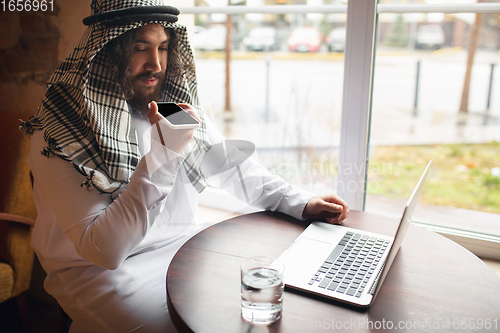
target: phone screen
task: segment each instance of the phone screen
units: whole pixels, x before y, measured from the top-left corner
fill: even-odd
[[[169,121],[172,125],[197,125],[200,123],[181,108],[181,107],[174,103],[158,103],[158,112]]]

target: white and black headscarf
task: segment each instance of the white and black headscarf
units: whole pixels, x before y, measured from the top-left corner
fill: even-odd
[[[107,43],[128,31],[150,23],[156,23],[175,30],[177,36],[179,53],[183,63],[193,64],[194,60],[185,27],[176,23],[179,12],[175,7],[164,6],[162,0],[133,0],[129,1],[109,0],[93,0],[91,7],[93,14],[83,21],[89,27],[78,45],[47,82],[48,90],[36,115],[32,116],[29,121],[22,124],[21,129],[29,135],[35,130],[44,130],[44,138],[48,145],[41,153],[47,157],[56,156],[71,162],[78,171],[86,177],[85,186],[89,189],[95,188],[102,193],[117,194],[122,186],[127,184],[140,159],[137,136],[123,92],[117,83],[112,69],[106,65],[105,52],[100,52]],[[199,106],[197,94],[197,83],[194,66],[179,77],[166,77],[165,90],[162,95],[165,101],[190,104],[197,108],[203,121],[204,114]],[[200,192],[205,188],[205,182],[200,171],[199,164],[208,148],[206,137],[206,128],[203,123],[196,131],[193,144],[183,165],[193,186]]]

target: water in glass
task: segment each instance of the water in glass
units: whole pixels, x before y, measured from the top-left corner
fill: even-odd
[[[242,314],[243,318],[253,323],[270,324],[280,319],[282,310],[283,280],[283,274],[277,270],[269,267],[258,267],[242,272],[241,290],[242,308]]]

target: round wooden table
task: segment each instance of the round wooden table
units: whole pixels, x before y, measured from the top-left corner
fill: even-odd
[[[240,216],[211,226],[190,239],[177,253],[170,264],[166,281],[168,307],[173,321],[179,332],[235,333],[240,332],[312,332],[345,331],[369,332],[374,330],[412,332],[466,332],[475,331],[500,332],[500,279],[493,271],[471,252],[444,237],[411,224],[401,248],[373,306],[366,310],[361,310],[333,301],[307,296],[285,289],[282,319],[269,326],[252,325],[241,318],[240,299],[240,264],[247,258],[261,255],[277,257],[292,244],[295,239],[307,226],[306,222],[299,221],[282,214],[266,212]],[[396,233],[398,219],[363,212],[351,211],[349,218],[344,222],[345,226],[392,236]]]

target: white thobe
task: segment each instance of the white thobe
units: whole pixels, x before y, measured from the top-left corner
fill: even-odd
[[[188,180],[183,165],[185,155],[176,153],[158,143],[147,120],[132,118],[137,131],[139,148],[142,157],[127,185],[115,200],[96,190],[89,191],[80,185],[86,178],[76,171],[72,164],[57,157],[48,158],[39,154],[46,145],[42,131],[35,131],[32,137],[28,160],[34,176],[34,194],[38,215],[32,237],[32,245],[47,275],[44,288],[54,297],[73,320],[70,332],[175,332],[169,317],[166,302],[165,280],[168,266],[175,252],[193,235],[201,229],[194,223],[199,194]],[[304,206],[313,195],[301,190],[270,174],[252,159],[248,159],[240,165],[243,182],[235,168],[210,178],[209,183],[215,184],[244,201],[250,198],[252,205],[264,209],[282,212],[301,220]],[[223,138],[211,123],[207,120],[207,132],[211,145],[220,142]],[[241,191],[244,182],[247,192]]]

